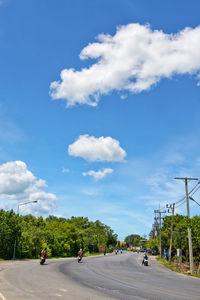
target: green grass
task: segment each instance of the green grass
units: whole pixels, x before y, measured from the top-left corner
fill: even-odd
[[[94,253],[90,254],[89,252],[85,252],[87,253],[84,253],[84,257],[88,257],[93,256],[103,255],[103,253],[100,253],[96,252],[98,253]]]
[[[166,267],[171,270],[174,271],[181,273],[181,272],[176,270],[174,266],[173,268],[173,265],[169,264],[167,260],[166,262],[166,260],[162,258],[162,260],[160,257],[156,257],[157,261],[158,261]]]
[[[196,273],[192,274],[184,272],[182,272],[178,270],[171,264],[169,264],[169,262],[164,259],[160,259],[160,257],[156,257],[157,261],[158,261],[162,264],[169,269],[178,273],[183,274],[189,276],[196,277],[200,278],[200,275]]]

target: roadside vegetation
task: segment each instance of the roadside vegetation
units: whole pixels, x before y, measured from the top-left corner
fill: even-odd
[[[104,247],[108,250],[110,248],[116,245],[117,241],[117,236],[110,227],[102,223],[98,220],[94,222],[87,219],[89,218],[79,217],[71,217],[70,219],[58,218],[54,216],[50,216],[44,220],[42,217],[35,217],[31,215],[21,216],[23,215],[17,215],[13,210],[9,211],[0,210],[0,259],[11,259],[13,256],[14,243],[16,237],[16,258],[38,258],[42,249],[46,247],[49,253],[48,257],[66,257],[77,256],[78,249],[82,248],[84,252],[88,252],[89,246],[91,244],[93,248],[93,252],[98,252],[99,246]]]
[[[165,262],[163,262],[167,266],[174,270],[189,274],[189,257],[188,234],[188,225],[191,230],[193,250],[194,264],[196,274],[200,275],[200,216],[195,216],[192,218],[176,214],[174,217],[173,235],[172,252],[172,261],[170,265],[167,261],[167,255]],[[172,216],[166,216],[163,221],[162,232],[161,230],[162,249],[167,251],[170,246],[170,240],[171,224]],[[147,242],[147,247],[159,251],[159,232],[151,231],[150,235],[150,239],[148,243]],[[177,249],[181,250],[181,254],[178,258],[177,253]]]

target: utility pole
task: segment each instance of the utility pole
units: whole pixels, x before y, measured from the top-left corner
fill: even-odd
[[[165,213],[166,213],[166,211],[156,210],[154,210],[154,213],[156,213],[160,216],[154,219],[159,219],[159,232],[160,240],[159,244],[160,252],[160,258],[162,258],[162,243],[161,236],[162,222],[162,214]]]
[[[170,240],[169,256],[169,263],[171,263],[171,255],[172,249],[173,233],[174,219],[174,215],[175,203],[174,203],[170,205],[165,206],[168,208],[168,213],[171,208],[172,212],[172,216],[171,225]]]
[[[191,235],[191,231],[188,225],[188,235],[189,251],[190,267],[190,273],[193,274],[194,272],[193,254],[192,241]],[[181,179],[185,181],[185,190],[186,194],[187,210],[187,215],[189,219],[190,217],[189,203],[188,190],[188,180],[198,180],[198,178],[186,178],[188,177],[183,178],[175,177],[175,179]]]

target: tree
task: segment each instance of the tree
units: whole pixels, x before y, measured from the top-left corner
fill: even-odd
[[[140,235],[136,234],[130,234],[132,235],[128,235],[126,238],[125,236],[124,243],[125,241],[128,247],[131,245],[135,247],[138,246],[136,247],[140,246],[140,241],[142,238]]]

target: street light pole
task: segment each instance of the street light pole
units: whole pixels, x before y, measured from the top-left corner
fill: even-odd
[[[33,201],[31,201],[23,203],[18,204],[17,209],[17,217],[19,214],[19,207],[25,205],[32,203],[36,203],[39,201],[35,200]],[[16,258],[16,247],[17,239],[15,235],[14,247],[13,254],[13,260],[17,259]]]

